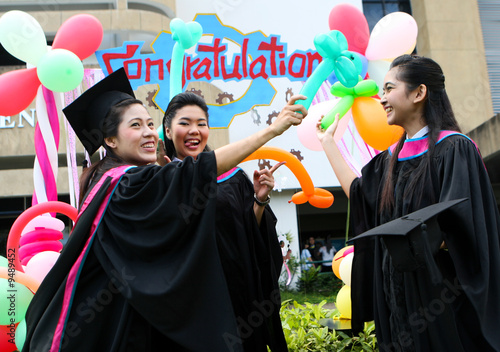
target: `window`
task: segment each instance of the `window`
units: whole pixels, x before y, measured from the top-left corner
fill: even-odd
[[[479,0],[478,3],[484,43],[485,53],[487,63],[492,100],[494,113],[500,113],[500,40],[499,42],[500,34],[500,3],[496,0]]]
[[[369,28],[371,32],[376,23],[383,17],[388,14],[394,12],[405,12],[411,15],[411,11],[410,0],[363,0],[363,12],[368,22]]]

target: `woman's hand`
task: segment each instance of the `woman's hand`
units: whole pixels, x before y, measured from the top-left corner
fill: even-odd
[[[279,162],[269,169],[265,168],[261,170],[255,170],[254,172],[253,179],[255,195],[259,201],[264,202],[266,201],[275,184],[273,174],[281,165],[285,164],[285,162]]]
[[[307,97],[300,95],[295,95],[290,98],[288,102],[283,108],[276,119],[271,125],[270,127],[274,132],[276,136],[281,135],[285,131],[292,125],[299,125],[302,121],[307,115],[307,111],[303,105],[294,103],[298,100],[306,100]]]
[[[159,139],[158,141],[157,154],[157,162],[160,166],[164,166],[169,163],[171,162],[171,161],[167,155],[166,157],[164,144],[163,140]]]
[[[335,116],[335,119],[333,123],[325,130],[321,127],[321,122],[323,118],[323,116],[319,119],[316,126],[316,130],[317,136],[321,143],[322,144],[326,142],[326,143],[334,141],[334,135],[338,126],[339,120],[339,116],[338,112]]]

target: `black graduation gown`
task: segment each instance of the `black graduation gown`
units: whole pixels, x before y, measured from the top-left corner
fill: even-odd
[[[500,351],[500,335],[497,330],[500,325],[500,279],[499,212],[487,173],[477,148],[469,138],[456,132],[438,140],[432,162],[435,173],[426,177],[423,201],[419,207],[403,195],[405,189],[412,180],[412,171],[419,167],[423,157],[416,154],[399,161],[396,168],[395,211],[390,218],[379,214],[379,201],[390,158],[388,150],[379,154],[362,169],[362,177],[355,180],[351,185],[350,194],[354,235],[414,211],[431,203],[427,197],[432,191],[436,195],[435,202],[466,198],[470,199],[456,207],[445,223],[439,222],[448,250],[440,250],[434,261],[443,277],[438,284],[433,284],[427,267],[404,273],[398,272],[394,267],[382,240],[377,238],[354,241],[355,253],[352,272],[353,277],[351,294],[353,327],[360,330],[364,321],[375,320],[377,337],[381,351]]]
[[[217,204],[216,227],[218,246],[240,334],[243,341],[244,350],[250,352],[267,351],[267,344],[273,352],[280,351],[288,351],[283,332],[279,313],[281,302],[278,280],[283,261],[275,227],[276,219],[268,205],[265,209],[260,226],[258,226],[253,209],[254,199],[254,191],[252,183],[241,169],[235,167],[227,176],[218,180],[217,193]]]
[[[178,165],[136,167],[127,171],[116,186],[96,231],[79,275],[62,340],[61,351],[242,351],[239,345],[229,346],[228,342],[237,335],[237,329],[224,275],[218,254],[215,233],[216,185],[216,158],[212,152],[202,154],[195,163],[191,158]],[[27,336],[23,351],[48,351],[59,317],[69,270],[82,250],[99,207],[110,184],[107,180],[78,220],[68,242],[55,265],[37,291],[27,312]]]

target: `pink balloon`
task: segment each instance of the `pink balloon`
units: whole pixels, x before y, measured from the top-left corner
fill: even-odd
[[[308,111],[308,115],[298,127],[297,132],[300,142],[308,149],[316,151],[322,151],[323,149],[321,144],[316,134],[316,125],[319,119],[333,109],[333,108],[340,99],[335,98],[328,101],[312,105],[311,106]],[[350,110],[340,119],[334,138],[337,143],[342,137],[347,127],[349,120],[352,116]]]
[[[44,228],[51,229],[59,231],[63,231],[65,225],[63,221],[57,218],[49,216],[40,215],[31,220],[24,228],[21,234],[22,237],[26,233],[34,231],[37,228]]]
[[[355,6],[348,4],[341,4],[334,7],[331,11],[329,17],[329,28],[332,30],[337,30],[343,33],[347,40],[348,44],[348,50],[364,54],[368,45],[370,35],[368,23],[363,13]]]
[[[42,282],[45,277],[50,270],[54,265],[58,258],[60,253],[53,251],[45,251],[37,254],[32,257],[27,264],[25,268],[25,273],[33,278],[39,282]]]
[[[365,54],[366,58],[369,60],[392,59],[407,52],[411,52],[415,46],[418,32],[418,27],[414,18],[409,14],[402,12],[394,12],[383,17],[373,28]]]
[[[99,47],[102,41],[103,35],[103,29],[101,24],[97,18],[91,15],[85,14],[80,14],[71,17],[63,23],[57,32],[53,42],[52,48],[59,48],[69,50],[78,56],[82,60],[92,55]]]
[[[37,75],[36,68],[34,68],[10,71],[0,75],[0,115],[5,116],[11,116],[20,112],[30,105],[36,96],[38,88],[41,84]]]
[[[25,265],[29,262],[30,259],[40,252],[47,251],[61,252],[63,245],[60,241],[39,241],[31,243],[27,244],[19,248],[19,256],[22,264]]]

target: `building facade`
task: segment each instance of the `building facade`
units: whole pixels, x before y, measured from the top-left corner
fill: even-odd
[[[420,55],[431,57],[442,65],[446,79],[447,90],[462,130],[478,144],[488,169],[496,194],[500,195],[500,141],[499,137],[500,81],[497,63],[500,59],[499,45],[496,36],[500,31],[495,22],[494,14],[500,14],[500,3],[492,0],[358,0],[358,6],[364,8],[364,13],[371,27],[387,13],[398,11],[409,12],[416,20],[419,32],[415,51]],[[11,10],[19,10],[27,12],[36,18],[44,30],[49,46],[62,22],[75,14],[86,13],[93,15],[101,22],[104,30],[104,38],[100,49],[118,47],[125,41],[144,41],[142,52],[151,52],[151,44],[161,30],[168,31],[170,22],[182,6],[182,0],[101,0],[84,1],[80,0],[34,1],[0,0],[0,15]],[[36,119],[35,102],[16,116],[0,116],[0,221],[0,236],[5,239],[13,222],[19,214],[31,205],[33,190],[33,166],[35,155],[33,141]],[[328,187],[336,199],[334,205],[327,209],[318,209],[305,205],[284,208],[294,191],[286,189],[273,195],[273,205],[279,218],[284,218],[294,236],[305,238],[311,236],[322,238],[329,234],[341,238],[345,232],[348,202],[339,187]],[[59,149],[57,185],[60,200],[69,201],[68,170],[66,166],[66,142],[64,138],[65,125],[61,122],[61,139]],[[2,50],[0,54],[0,73],[26,68],[24,64]],[[211,3],[215,12],[232,8],[235,12],[244,0],[216,0]],[[224,144],[230,140],[227,130],[221,129],[212,131],[210,143],[214,148]],[[204,91],[207,101],[215,100],[217,93],[214,87],[201,84],[189,86]],[[136,91],[138,98],[146,102],[151,100],[155,87],[145,86]],[[148,108],[157,125],[161,124],[162,112],[153,103]],[[83,61],[86,68],[99,68],[95,56]],[[78,144],[77,159],[83,161],[83,148]],[[342,2],[331,0],[332,7]],[[287,232],[289,228],[282,228],[280,232]],[[298,240],[294,247],[298,252]]]

